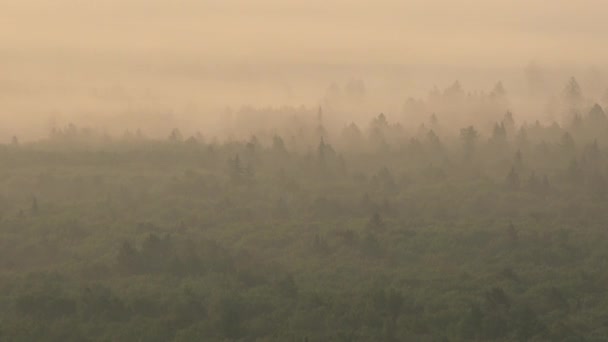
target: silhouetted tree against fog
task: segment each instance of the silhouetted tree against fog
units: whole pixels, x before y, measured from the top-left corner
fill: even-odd
[[[469,126],[460,130],[460,137],[462,141],[463,145],[464,155],[467,160],[471,159],[475,152],[477,141],[479,137],[479,133],[477,131],[473,126]]]
[[[229,160],[228,165],[229,176],[231,181],[236,184],[242,183],[244,181],[246,174],[246,169],[243,164],[239,155],[237,154],[234,158]]]
[[[459,81],[457,79],[452,85],[445,89],[444,93],[443,94],[444,97],[450,100],[461,100],[465,97],[465,93]]]
[[[490,93],[489,98],[493,100],[495,104],[496,104],[502,107],[506,107],[508,104],[508,98],[507,93],[501,81],[499,81],[494,87]]]
[[[316,138],[319,139],[327,139],[327,132],[325,128],[324,123],[323,111],[322,107],[319,107],[318,110],[317,117]]]
[[[276,152],[283,154],[287,152],[284,141],[283,140],[279,135],[274,135],[273,138],[272,149]]]
[[[317,150],[317,157],[319,161],[321,164],[325,164],[327,162],[328,154],[332,152],[331,146],[325,143],[325,139],[321,137]]]
[[[598,138],[602,138],[608,135],[608,121],[605,113],[602,107],[596,103],[592,107],[587,115],[583,121],[583,130],[578,132],[588,139],[591,138],[597,139]]]
[[[491,138],[490,137],[490,142],[496,152],[501,152],[506,148],[508,143],[507,138],[507,132],[504,123],[495,123]]]
[[[252,157],[255,155],[259,145],[259,141],[257,137],[258,136],[252,135],[246,145],[248,155],[251,157]]]
[[[427,134],[427,140],[430,147],[430,149],[433,153],[437,153],[442,151],[443,150],[443,146],[439,138],[432,128]]]
[[[563,93],[563,97],[568,111],[570,111],[566,114],[570,117],[577,113],[580,109],[583,104],[584,100],[583,94],[579,84],[575,78],[571,77],[565,87]]]
[[[588,116],[587,116],[589,120],[592,125],[604,125],[606,122],[606,117],[605,113],[603,109],[599,104],[595,103],[589,112]]]
[[[370,125],[369,137],[373,144],[381,149],[385,149],[388,145],[386,134],[388,133],[389,125],[385,115],[382,113],[377,116],[377,117],[373,119]]]
[[[571,126],[574,132],[578,132],[584,128],[584,122],[582,116],[579,114],[581,113],[576,112],[573,117],[572,119]]]
[[[178,128],[176,128],[172,130],[169,136],[169,141],[176,143],[184,141],[183,140],[183,136],[181,132]]]
[[[503,98],[505,95],[506,97],[506,91],[501,81],[499,81],[494,87],[490,95],[495,98]]]
[[[516,129],[515,121],[513,115],[511,111],[507,111],[504,116],[502,121],[502,125],[506,128],[505,129],[507,135],[511,135],[515,133],[515,127]]]
[[[585,145],[584,150],[583,148],[582,158],[593,167],[597,167],[597,164],[600,162],[601,158],[601,152],[596,138],[592,143]]]
[[[574,77],[571,77],[568,81],[564,90],[564,94],[567,100],[571,101],[573,103],[579,103],[583,98],[582,92],[580,86],[577,81]]]
[[[343,128],[340,139],[345,148],[354,151],[362,151],[365,147],[365,138],[363,134],[357,125],[353,122]]]
[[[429,122],[431,129],[437,129],[439,125],[439,121],[435,113],[433,113],[429,119]]]

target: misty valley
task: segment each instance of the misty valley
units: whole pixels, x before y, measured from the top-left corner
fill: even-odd
[[[328,102],[322,107],[246,108],[243,129],[231,136],[208,136],[204,127],[167,127],[165,136],[148,136],[144,129],[126,129],[119,135],[75,124],[55,125],[46,138],[33,140],[7,139],[0,150],[0,341],[584,341],[605,341],[608,334],[608,209],[608,122],[601,98],[594,102],[585,97],[575,79],[570,79],[553,108],[560,118],[536,121],[509,109],[508,93],[500,83],[489,93],[466,94],[458,83],[441,91],[435,89],[426,100],[408,100],[399,116],[379,113],[355,123]],[[282,120],[264,120],[269,114]],[[357,98],[357,85],[349,91]]]

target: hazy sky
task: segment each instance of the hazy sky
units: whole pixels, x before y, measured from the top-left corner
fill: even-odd
[[[545,70],[553,70],[553,79],[545,78],[544,84],[558,91],[571,75],[579,76],[586,94],[605,92],[604,76],[608,59],[608,2],[601,0],[307,0],[0,0],[0,138],[29,131],[45,135],[51,122],[75,122],[103,127],[125,127],[127,113],[157,113],[164,119],[174,112],[190,118],[210,117],[224,106],[257,105],[319,105],[330,83],[344,84],[351,79],[362,79],[376,97],[374,111],[397,111],[408,96],[421,96],[434,86],[445,87],[459,78],[468,90],[488,90],[499,80],[503,80],[511,95],[526,89],[523,68],[533,60]],[[134,127],[141,123],[141,114],[137,114],[131,121]],[[162,131],[168,124],[158,119]]]
[[[531,60],[557,64],[604,64],[608,57],[608,49],[605,42],[608,35],[608,5],[605,0],[375,0],[141,0],[0,0],[0,31],[1,51],[6,57],[27,55],[31,58],[45,54],[76,58],[142,58],[149,61],[177,58],[214,62],[247,63],[284,63],[301,62],[308,63],[421,64],[493,66],[500,65],[523,65]]]

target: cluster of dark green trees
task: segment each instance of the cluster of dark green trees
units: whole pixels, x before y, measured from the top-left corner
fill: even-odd
[[[14,141],[0,147],[0,341],[549,341],[604,341],[608,335],[607,315],[608,217],[608,123],[602,106],[581,106],[565,124],[522,123],[510,112],[491,125],[443,127],[441,113],[432,116],[413,134],[381,113],[364,130],[351,123],[338,133],[325,128],[320,114],[311,126],[294,119],[294,129],[240,140],[208,141],[200,134],[187,137],[176,129],[164,140],[147,138],[140,131],[117,138],[72,126],[53,130],[49,139],[30,143]]]

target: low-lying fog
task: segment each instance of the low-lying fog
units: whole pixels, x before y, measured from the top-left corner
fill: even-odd
[[[608,25],[604,1],[491,1],[473,0],[454,2],[445,0],[415,1],[315,0],[311,1],[179,0],[107,0],[99,2],[68,0],[4,0],[0,7],[0,141],[7,141],[15,134],[23,140],[45,137],[51,128],[72,123],[115,134],[140,128],[151,136],[166,136],[173,127],[179,127],[188,135],[200,130],[206,136],[226,136],[269,127],[287,119],[288,107],[305,106],[311,114],[320,106],[337,127],[353,121],[364,123],[381,112],[408,127],[416,127],[433,112],[454,125],[466,124],[471,111],[511,111],[521,120],[561,121],[569,119],[558,104],[571,77],[576,77],[586,103],[608,104],[608,83],[605,77],[608,49],[604,48]],[[507,95],[501,106],[438,104],[431,94],[451,89],[458,80],[463,94],[480,97],[491,95],[500,81]],[[241,110],[248,106],[258,109],[272,107],[263,118],[258,117],[263,110]],[[415,107],[410,97],[425,105]]]

